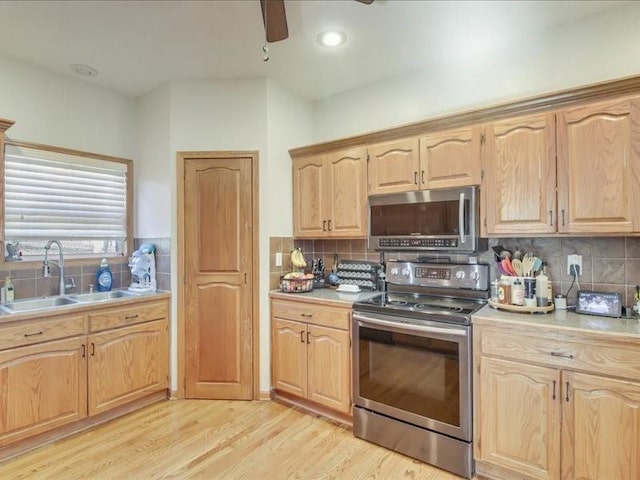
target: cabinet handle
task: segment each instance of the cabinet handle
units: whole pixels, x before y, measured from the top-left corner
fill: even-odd
[[[565,226],[565,210],[563,209],[561,210],[562,222],[562,226]]]
[[[310,334],[311,333],[307,332],[307,342],[305,343],[309,344],[311,343],[310,340]]]
[[[574,357],[574,355],[569,353],[563,352],[550,352],[550,355],[557,357],[560,357],[569,359],[573,359]]]
[[[550,220],[549,222],[550,226],[553,226],[553,210],[549,210],[549,216]]]
[[[85,344],[82,344],[81,347],[81,353],[82,351],[81,356],[83,358],[85,358],[86,354],[86,348]]]
[[[95,356],[95,343],[92,342],[91,345],[91,356]]]
[[[328,230],[331,231],[332,229],[331,224],[331,220],[328,220]]]
[[[322,230],[325,231],[326,231],[326,220],[322,220],[324,221],[321,223],[323,223]]]
[[[303,313],[299,314],[303,317],[312,318],[313,315],[311,314]]]
[[[138,318],[138,314],[134,314],[136,315],[126,315],[125,318],[127,320]]]
[[[556,398],[556,382],[554,379],[552,383],[553,385],[552,399],[555,400]]]
[[[566,382],[566,396],[565,398],[566,402],[569,402],[569,382]]]
[[[417,185],[418,183],[417,176],[418,172],[416,171],[414,171],[414,184]]]
[[[31,337],[36,336],[43,335],[43,331],[38,331],[40,332],[32,333],[26,333],[25,332],[24,337]]]
[[[301,339],[301,343],[304,343],[304,333],[306,332],[302,331],[300,333]]]

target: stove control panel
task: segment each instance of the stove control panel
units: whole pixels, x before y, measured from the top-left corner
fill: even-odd
[[[487,290],[489,283],[488,265],[480,264],[439,264],[412,262],[388,261],[386,267],[386,280],[391,284],[424,286],[441,287],[464,288],[479,290]]]

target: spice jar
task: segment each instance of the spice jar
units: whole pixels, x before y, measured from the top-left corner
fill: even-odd
[[[491,292],[490,297],[491,301],[495,302],[499,302],[498,295],[499,283],[500,283],[498,279],[494,279],[491,283]]]
[[[513,284],[511,288],[511,304],[516,305],[522,306],[524,303],[524,287],[522,283],[519,279],[516,279]]]
[[[511,286],[508,280],[503,278],[500,282],[498,286],[498,302],[504,304],[510,304],[511,298]]]

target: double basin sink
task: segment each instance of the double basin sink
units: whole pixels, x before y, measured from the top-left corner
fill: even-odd
[[[121,298],[136,297],[141,295],[125,290],[114,290],[105,292],[96,292],[43,298],[19,300],[2,305],[0,305],[0,309],[4,312],[12,314],[17,313],[23,313],[54,308],[67,305],[82,304],[91,303]]]

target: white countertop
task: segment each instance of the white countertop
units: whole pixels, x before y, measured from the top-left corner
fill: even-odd
[[[578,314],[573,311],[558,310],[548,313],[529,314],[498,310],[486,305],[472,316],[472,323],[478,323],[483,321],[500,322],[517,325],[529,325],[533,327],[551,327],[559,329],[595,333],[607,334],[619,336],[631,336],[640,338],[640,318],[616,318],[590,315]]]
[[[279,290],[275,290],[270,293],[271,298],[278,298],[290,300],[295,300],[306,301],[314,303],[322,303],[326,302],[335,303],[346,305],[351,305],[356,302],[370,298],[380,294],[380,291],[362,290],[357,293],[347,293],[339,292],[334,288],[322,288],[316,289],[309,292],[301,293],[285,293]]]

